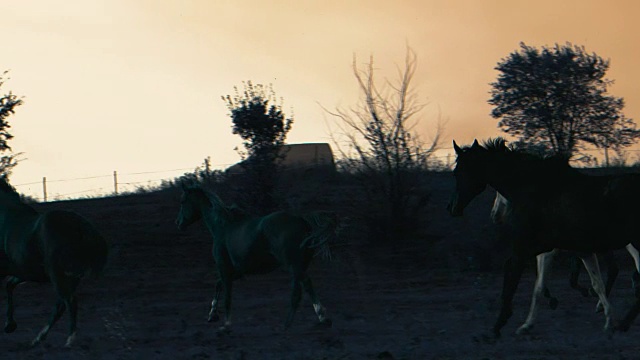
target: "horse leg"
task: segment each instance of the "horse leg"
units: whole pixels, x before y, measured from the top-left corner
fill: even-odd
[[[640,254],[636,248],[631,243],[626,246],[627,250],[632,257],[634,261],[636,269],[632,277],[632,286],[635,290],[636,294],[636,298],[640,296]]]
[[[570,260],[570,284],[571,288],[578,290],[584,298],[589,296],[589,290],[586,288],[579,285],[578,282],[579,275],[581,271],[582,266],[580,264],[578,257],[572,256]]]
[[[224,294],[224,298],[225,320],[223,325],[218,329],[222,332],[229,332],[231,323],[231,305],[232,283],[233,279],[229,276],[224,275],[221,280]]]
[[[605,287],[602,279],[596,254],[592,254],[589,256],[582,257],[582,260],[587,271],[591,279],[593,289],[597,294],[601,303],[603,304],[604,309],[604,313],[606,320],[604,329],[607,330],[611,329],[611,307],[609,302],[605,293]]]
[[[619,268],[614,255],[613,251],[609,251],[602,255],[604,259],[607,264],[607,281],[605,285],[605,295],[608,297],[610,294],[611,290],[619,272]],[[596,312],[603,312],[603,305],[599,300],[596,306]]]
[[[549,307],[553,310],[555,310],[556,309],[558,305],[558,301],[556,297],[552,296],[547,286],[544,287],[543,296],[548,299],[549,299]]]
[[[622,320],[617,328],[622,331],[627,331],[632,323],[640,312],[640,260],[638,251],[634,245],[628,244],[626,247],[627,251],[631,254],[634,260],[636,267],[636,271],[633,275],[633,285],[635,292],[636,301],[623,320]]]
[[[291,301],[290,310],[285,323],[285,329],[289,328],[293,320],[295,313],[299,306],[302,296],[302,284],[301,276],[294,273],[292,283]]]
[[[50,329],[60,318],[64,314],[65,309],[69,309],[69,331],[65,347],[70,347],[75,340],[77,327],[77,299],[75,295],[75,291],[78,285],[80,280],[79,278],[63,275],[55,275],[51,279],[58,296],[58,300],[49,321],[32,342],[32,345],[36,345],[45,339]]]
[[[208,322],[215,322],[219,320],[218,307],[217,305],[219,300],[219,297],[223,287],[221,279],[216,282],[214,293],[214,297],[211,304],[211,309],[208,316]]]
[[[555,250],[549,252],[540,254],[536,257],[537,263],[537,276],[531,302],[530,310],[527,318],[524,324],[517,329],[516,333],[519,334],[526,333],[531,330],[535,322],[538,308],[538,302],[545,288],[545,277],[549,272],[549,267],[555,254]]]
[[[522,257],[518,255],[513,255],[505,262],[504,269],[504,273],[503,288],[501,298],[502,303],[500,312],[493,329],[494,335],[499,338],[500,335],[500,331],[512,314],[512,301],[524,268],[524,263]]]
[[[322,305],[319,300],[315,291],[311,280],[308,275],[302,280],[302,285],[305,291],[311,298],[314,310],[318,318],[320,323],[331,325],[331,320],[326,315],[326,309]]]
[[[12,276],[7,280],[6,286],[7,298],[7,319],[4,330],[7,333],[11,333],[15,331],[17,327],[17,324],[14,319],[14,313],[13,292],[17,285],[25,281],[16,277]]]

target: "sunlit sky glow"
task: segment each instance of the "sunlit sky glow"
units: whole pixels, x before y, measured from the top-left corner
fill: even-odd
[[[242,142],[230,131],[231,122],[220,96],[231,93],[244,80],[272,84],[278,96],[283,97],[285,110],[294,109],[295,121],[288,142],[330,142],[323,108],[350,107],[356,103],[359,93],[350,65],[354,54],[362,64],[373,54],[380,80],[395,78],[397,66],[403,64],[407,43],[416,53],[419,61],[414,84],[422,100],[429,104],[421,114],[424,120],[417,129],[426,139],[435,130],[438,114],[447,120],[442,146],[449,149],[452,137],[461,143],[502,134],[489,114],[489,83],[496,79],[495,64],[517,48],[520,41],[535,46],[571,42],[612,61],[608,77],[616,81],[610,93],[626,98],[625,115],[640,122],[640,76],[637,69],[640,52],[637,42],[640,24],[637,20],[640,4],[635,1],[456,1],[446,0],[400,1],[237,1],[69,0],[56,2],[43,0],[3,2],[0,29],[3,35],[0,51],[0,71],[10,70],[9,79],[0,90],[24,96],[24,102],[9,119],[14,137],[10,144],[16,152],[25,152],[11,179],[13,184],[40,182],[44,175],[51,180],[105,175],[98,179],[49,183],[50,198],[73,193],[77,196],[112,191],[111,173],[117,169],[123,183],[175,177],[185,171],[158,171],[193,168],[208,156],[219,166],[235,163],[240,158],[233,149]],[[17,187],[21,192],[41,197],[40,183]]]

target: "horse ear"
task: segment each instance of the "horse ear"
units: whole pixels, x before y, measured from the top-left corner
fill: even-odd
[[[473,148],[477,148],[481,147],[478,141],[476,140],[478,139],[474,139],[474,141],[471,147]]]
[[[455,140],[453,140],[453,147],[456,153],[456,154],[460,154],[462,151],[460,147],[456,144]]]

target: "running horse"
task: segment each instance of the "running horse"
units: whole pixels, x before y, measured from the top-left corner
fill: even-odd
[[[311,279],[307,274],[307,268],[317,249],[328,251],[328,242],[335,234],[337,220],[334,214],[325,212],[314,212],[303,216],[281,211],[271,213],[265,216],[252,216],[245,214],[235,207],[225,205],[217,195],[204,190],[198,186],[183,186],[180,210],[175,223],[181,231],[201,218],[213,237],[213,256],[215,260],[219,278],[216,284],[208,320],[210,322],[219,320],[218,303],[220,295],[224,292],[225,323],[220,329],[223,333],[230,331],[232,282],[248,274],[259,274],[268,273],[282,266],[291,273],[292,285],[290,310],[285,323],[285,329],[290,326],[302,296],[303,288],[311,298],[314,310],[321,324],[331,325],[331,321],[326,316],[326,310],[321,304],[314,290]]]
[[[73,212],[56,210],[40,213],[30,206],[22,202],[20,196],[4,177],[0,177],[0,278],[9,277],[6,284],[7,298],[7,320],[4,332],[11,333],[18,327],[13,317],[14,309],[13,291],[17,285],[25,281],[46,282],[52,283],[58,299],[48,322],[31,343],[32,347],[45,339],[50,329],[60,318],[65,310],[69,310],[69,331],[65,346],[70,347],[75,339],[78,300],[75,294],[80,281],[85,275],[99,276],[103,271],[107,260],[108,248],[107,242],[87,220]]]
[[[551,262],[559,249],[553,249],[552,251],[543,253],[536,256],[537,270],[537,274],[529,313],[524,324],[518,328],[517,333],[525,333],[531,330],[535,322],[538,308],[538,301],[543,293],[549,300],[549,304],[552,309],[556,308],[558,303],[557,299],[551,295],[549,290],[545,285],[545,281],[550,271]],[[510,211],[510,206],[508,200],[497,191],[491,212],[491,218],[495,224],[499,225],[507,222]],[[608,297],[612,288],[619,271],[613,251],[609,251],[601,255],[607,264],[607,279],[605,287],[605,295]],[[571,254],[571,265],[570,286],[579,291],[584,297],[589,296],[590,292],[587,288],[583,287],[578,284],[579,273],[581,268],[579,264],[579,257],[575,254]],[[638,251],[632,244],[627,244],[626,249],[632,257],[637,268],[639,267],[640,259]],[[632,279],[633,287],[637,287],[639,272],[634,270]],[[603,312],[603,305],[599,300],[596,306],[596,312]]]
[[[630,243],[639,249],[636,224],[640,214],[640,175],[593,176],[585,175],[570,167],[565,159],[554,157],[542,157],[507,148],[502,138],[486,141],[484,146],[475,141],[471,146],[459,147],[454,141],[453,145],[457,156],[454,172],[456,186],[447,210],[454,216],[462,216],[465,207],[489,185],[506,198],[512,206],[507,223],[507,235],[512,245],[512,252],[504,267],[504,280],[501,298],[501,309],[493,328],[493,336],[500,337],[500,331],[512,314],[512,301],[527,259],[554,249],[570,250],[579,254],[590,276],[593,288],[604,308],[605,330],[613,329],[611,318],[611,307],[607,299],[595,253],[600,253],[622,248]],[[636,289],[636,302],[616,328],[626,332],[640,310],[640,292]]]

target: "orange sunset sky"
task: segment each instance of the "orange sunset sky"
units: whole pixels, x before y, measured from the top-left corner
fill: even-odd
[[[607,77],[616,81],[609,92],[626,100],[625,114],[640,123],[640,49],[636,35],[640,33],[640,1],[518,1],[508,0],[338,1],[75,0],[43,1],[2,1],[0,71],[9,70],[9,78],[0,90],[24,96],[24,103],[9,120],[14,138],[10,143],[15,152],[24,152],[23,160],[15,169],[11,180],[21,192],[41,198],[41,178],[48,177],[50,198],[112,192],[111,172],[117,170],[123,183],[174,177],[202,163],[208,155],[219,168],[240,160],[233,148],[242,144],[238,136],[231,134],[231,122],[220,96],[228,94],[244,80],[272,84],[278,96],[284,97],[284,110],[294,109],[295,121],[288,142],[330,142],[323,106],[330,108],[354,106],[360,94],[350,66],[354,53],[362,64],[373,54],[379,80],[396,77],[396,66],[403,63],[407,43],[416,52],[419,62],[413,85],[427,104],[417,131],[426,138],[434,132],[439,112],[447,122],[442,146],[449,153],[453,137],[460,143],[503,134],[489,115],[488,91],[497,74],[493,68],[499,60],[518,48],[519,41],[536,47],[571,42],[612,61]],[[95,179],[58,182],[53,180],[103,176]],[[630,158],[635,160],[640,152],[631,152]],[[132,189],[123,184],[121,190]]]

